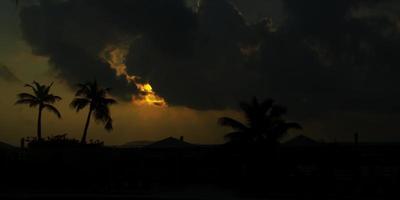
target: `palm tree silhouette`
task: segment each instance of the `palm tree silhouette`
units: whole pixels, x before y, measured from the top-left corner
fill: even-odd
[[[225,139],[229,140],[230,143],[241,144],[269,144],[274,145],[278,143],[282,137],[286,135],[289,129],[300,129],[302,128],[298,123],[286,122],[283,117],[286,113],[286,108],[279,105],[274,104],[274,100],[270,99],[260,102],[254,97],[250,103],[242,102],[239,105],[245,116],[246,123],[242,123],[234,119],[227,117],[223,117],[218,120],[220,125],[230,127],[234,129],[234,131],[225,135]]]
[[[110,113],[109,106],[116,103],[116,100],[111,98],[107,98],[108,93],[110,92],[110,88],[102,88],[98,86],[97,81],[92,81],[94,82],[90,82],[83,84],[78,84],[79,88],[75,96],[77,97],[71,102],[71,106],[78,112],[85,107],[89,106],[88,116],[85,125],[84,130],[81,141],[82,145],[86,143],[87,134],[90,121],[92,114],[94,114],[95,119],[105,124],[105,129],[111,132],[112,128],[112,119]]]
[[[43,109],[46,109],[51,112],[55,114],[58,118],[62,118],[60,113],[52,104],[56,102],[61,100],[61,97],[57,96],[54,95],[49,93],[53,83],[49,85],[42,85],[35,81],[33,81],[33,84],[25,84],[25,87],[29,87],[33,90],[33,94],[26,93],[22,93],[18,94],[18,99],[15,104],[27,104],[31,107],[38,107],[39,109],[38,115],[37,136],[38,140],[42,140],[41,123],[42,113]]]

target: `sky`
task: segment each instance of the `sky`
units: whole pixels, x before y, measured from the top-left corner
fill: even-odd
[[[261,98],[273,98],[278,103],[288,107],[288,120],[302,123],[303,130],[292,134],[303,134],[321,141],[351,141],[355,132],[359,133],[361,142],[400,142],[400,128],[395,124],[400,118],[399,58],[400,46],[400,4],[394,0],[332,0],[321,2],[317,0],[298,1],[294,0],[137,0],[130,1],[60,0],[47,1],[31,0],[20,0],[18,7],[13,0],[0,1],[0,64],[19,80],[10,81],[4,78],[4,70],[0,70],[0,87],[3,94],[0,100],[0,108],[4,114],[0,116],[0,140],[16,145],[21,137],[35,135],[36,111],[27,107],[13,105],[17,93],[27,90],[22,86],[35,80],[45,83],[56,82],[53,91],[64,99],[56,104],[64,117],[60,120],[48,113],[44,114],[43,135],[53,135],[67,133],[71,137],[79,138],[84,124],[85,110],[77,114],[68,106],[73,97],[76,84],[96,78],[102,85],[113,88],[112,93],[119,103],[111,108],[115,124],[113,133],[105,132],[100,124],[92,123],[89,132],[89,138],[104,140],[108,144],[121,144],[132,141],[145,140],[157,140],[170,136],[178,137],[183,136],[190,143],[223,143],[223,135],[230,130],[217,125],[217,118],[224,116],[242,119],[237,102],[249,100],[254,96]],[[165,101],[169,106],[151,106],[132,103],[132,98],[141,99],[144,94]],[[152,92],[142,90],[146,84],[151,85]]]

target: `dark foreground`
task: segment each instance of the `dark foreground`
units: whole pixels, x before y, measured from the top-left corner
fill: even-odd
[[[0,185],[0,199],[76,199],[81,196],[85,199],[353,199],[357,198],[368,199],[385,199],[391,197],[399,197],[400,169],[400,145],[379,145],[321,144],[308,146],[282,146],[276,149],[257,147],[240,148],[225,146],[200,146],[187,148],[133,149],[107,148],[50,148],[18,149],[1,153],[2,163],[0,167],[1,178]]]

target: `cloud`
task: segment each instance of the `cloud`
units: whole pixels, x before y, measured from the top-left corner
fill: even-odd
[[[116,89],[116,94],[124,99],[137,91],[123,80],[116,78],[111,69],[97,56],[107,45],[122,42],[134,41],[128,59],[128,71],[149,81],[153,84],[156,91],[165,96],[171,105],[182,105],[198,108],[222,108],[226,102],[218,99],[230,99],[232,90],[231,84],[244,76],[239,44],[244,38],[247,31],[244,21],[233,6],[223,1],[203,1],[201,9],[197,14],[182,1],[118,1],[76,1],[72,0],[51,2],[44,1],[39,4],[24,7],[21,11],[21,25],[24,37],[32,47],[35,54],[48,56],[53,69],[59,73],[61,78],[65,79],[72,84],[95,77],[106,84]],[[229,65],[237,69],[228,81],[217,80],[221,75],[226,73],[225,67]],[[225,31],[231,31],[232,35],[228,36]],[[134,40],[138,35],[140,39]]]
[[[397,24],[386,15],[372,15],[372,13],[366,17],[354,17],[355,13],[370,7],[378,6],[382,3],[374,1],[326,1],[322,2],[312,0],[304,2],[289,0],[285,0],[285,6],[288,17],[284,25],[278,33],[266,37],[260,51],[260,65],[274,67],[266,67],[268,78],[271,84],[270,95],[279,97],[301,113],[313,113],[317,115],[329,111],[342,110],[364,112],[398,112],[398,108],[393,107],[400,99],[400,92],[396,86],[400,83],[396,77],[400,70],[396,67],[400,64],[395,55],[400,49],[399,33],[394,31]],[[394,7],[399,5],[388,1]]]
[[[117,95],[123,99],[129,99],[131,94],[138,92],[124,80],[115,77],[115,73],[98,56],[105,46],[122,42],[129,43],[130,47],[127,57],[128,71],[150,82],[157,93],[166,99],[170,105],[183,106],[202,110],[213,109],[235,108],[237,102],[255,95],[263,97],[272,97],[289,106],[297,118],[314,118],[321,114],[335,110],[344,110],[362,112],[399,112],[398,108],[392,108],[400,99],[399,82],[397,76],[399,63],[396,53],[400,51],[398,3],[394,1],[360,1],[334,0],[321,2],[316,0],[302,1],[291,0],[273,1],[269,4],[253,3],[246,1],[202,0],[199,8],[193,9],[184,1],[141,0],[129,1],[86,1],[70,0],[68,1],[43,1],[39,4],[24,7],[21,11],[21,25],[24,35],[36,54],[48,56],[55,71],[70,84],[91,79],[95,77],[105,84],[113,87]],[[249,11],[258,6],[259,16],[250,16]],[[261,6],[277,6],[279,11],[273,9]],[[260,20],[268,15],[273,18]]]
[[[0,80],[6,81],[9,82],[19,82],[19,80],[9,69],[9,68],[4,65],[0,64]]]

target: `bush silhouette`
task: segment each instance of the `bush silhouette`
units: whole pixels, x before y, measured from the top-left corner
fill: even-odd
[[[67,134],[62,134],[60,135],[50,136],[45,138],[41,140],[39,140],[35,137],[30,137],[26,138],[28,148],[62,148],[67,147],[65,148],[72,147],[83,147],[81,146],[90,147],[103,147],[105,143],[99,140],[92,141],[92,140],[84,145],[81,144],[79,140],[72,138],[67,138]]]

